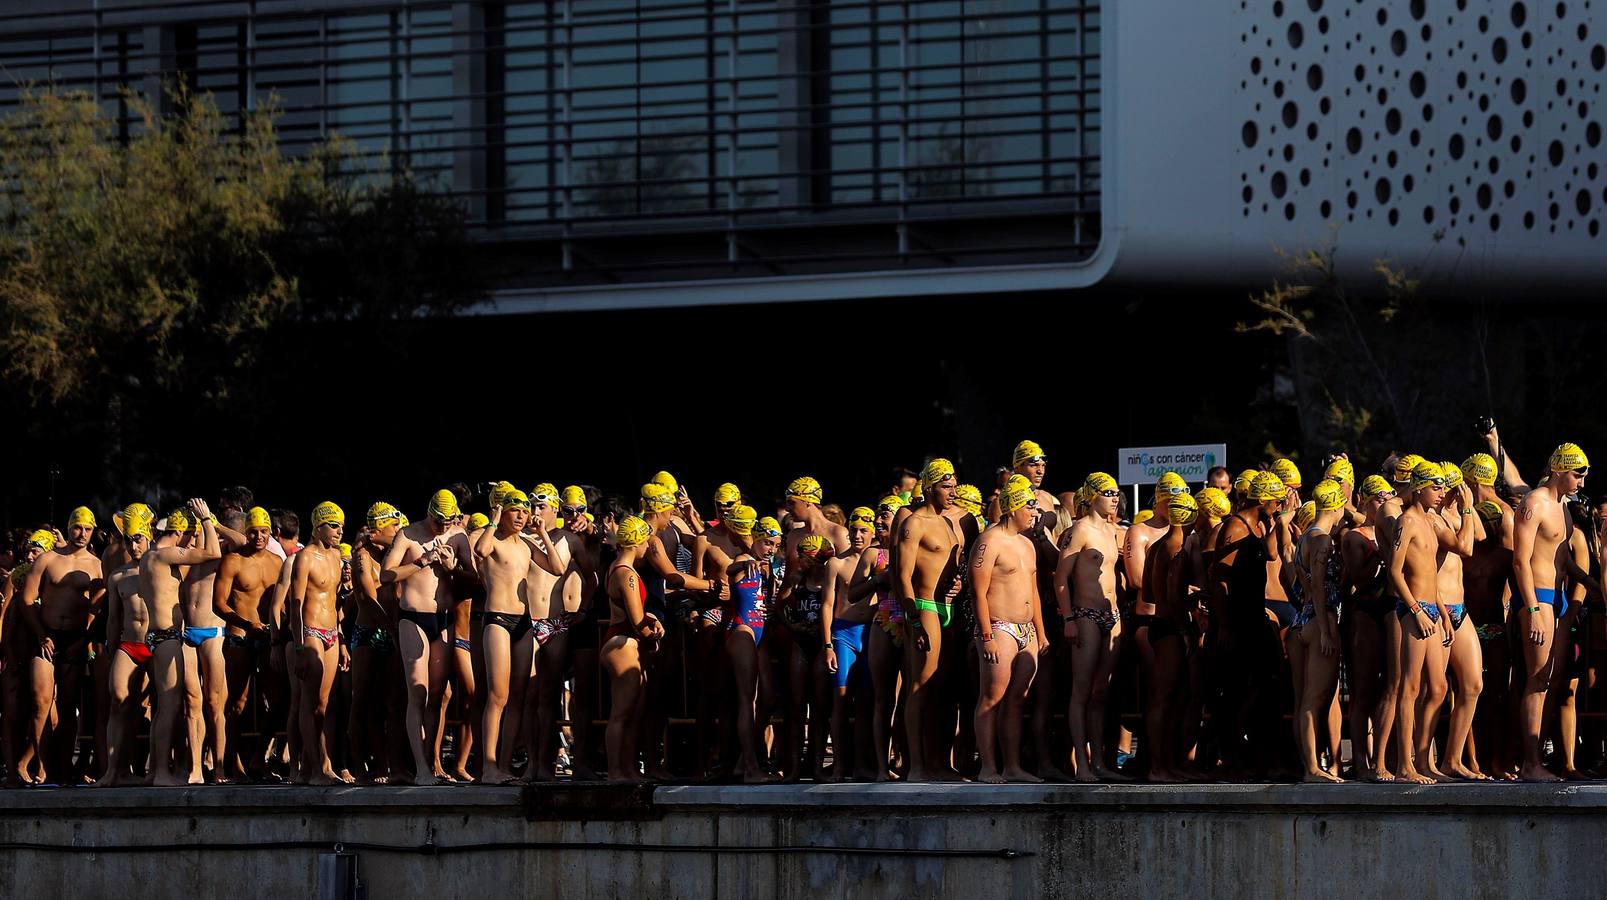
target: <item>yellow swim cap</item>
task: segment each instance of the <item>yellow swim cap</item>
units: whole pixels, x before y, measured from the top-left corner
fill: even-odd
[[[272,528],[272,521],[271,516],[267,510],[259,506],[253,507],[247,511],[247,528]]]
[[[1257,473],[1250,485],[1248,495],[1250,500],[1260,502],[1282,499],[1286,493],[1286,486],[1278,475],[1271,471],[1263,471]]]
[[[1335,510],[1344,507],[1346,499],[1343,486],[1336,481],[1329,479],[1324,479],[1317,484],[1313,491],[1313,498],[1318,512]]]
[[[448,520],[456,517],[461,514],[457,498],[452,492],[444,489],[435,493],[431,498],[427,506],[427,515],[440,520]]]
[[[314,508],[312,515],[312,526],[315,528],[327,525],[343,526],[345,522],[345,515],[342,509],[331,501],[325,501]]]
[[[1496,480],[1498,472],[1496,461],[1491,455],[1484,453],[1475,453],[1462,462],[1460,468],[1465,478],[1478,485],[1493,486]]]
[[[1446,476],[1444,471],[1438,464],[1431,461],[1424,460],[1416,464],[1412,470],[1410,486],[1413,492],[1432,487],[1443,487],[1446,483]]]
[[[1036,494],[1035,490],[1015,487],[1004,490],[1000,496],[1000,506],[1003,513],[1009,515],[1023,508],[1036,503]]]
[[[1259,474],[1259,470],[1253,469],[1245,469],[1238,474],[1235,478],[1232,485],[1233,490],[1242,494],[1247,494],[1252,484],[1255,477]]]
[[[716,488],[714,497],[717,504],[739,503],[743,499],[739,487],[732,483],[723,483]]]
[[[1296,531],[1304,531],[1311,526],[1315,520],[1317,512],[1315,501],[1306,501],[1296,510],[1292,522]]]
[[[627,516],[620,522],[617,532],[617,539],[620,546],[628,548],[641,545],[649,539],[652,533],[649,525],[642,518],[635,516]]]
[[[97,523],[94,513],[87,507],[83,506],[78,506],[69,513],[68,522],[68,526],[81,526],[96,527]]]
[[[754,530],[759,533],[771,537],[780,537],[782,534],[782,529],[778,521],[774,517],[766,516],[757,520],[754,526]]]
[[[1157,479],[1155,487],[1157,495],[1179,495],[1188,493],[1188,487],[1182,476],[1172,471],[1167,471]]]
[[[790,500],[794,499],[817,505],[823,501],[823,490],[819,482],[810,476],[801,476],[791,481],[786,490],[786,497]]]
[[[1394,486],[1382,476],[1377,474],[1367,476],[1360,485],[1360,490],[1363,496],[1368,499],[1373,499],[1383,495],[1396,492]]]
[[[1424,457],[1414,453],[1409,453],[1401,456],[1397,459],[1394,469],[1392,481],[1399,484],[1410,482],[1413,471],[1418,464],[1424,461]]]
[[[1119,490],[1119,484],[1113,476],[1101,471],[1097,471],[1089,474],[1085,479],[1083,486],[1088,489],[1090,502],[1094,496],[1106,492]]]
[[[670,493],[675,494],[679,489],[679,484],[673,475],[667,471],[660,471],[651,478],[652,483],[659,484],[669,489]]]
[[[1551,472],[1555,473],[1588,469],[1589,462],[1583,450],[1575,443],[1563,443],[1554,450],[1550,458],[1549,467]]]
[[[725,527],[733,533],[744,536],[751,535],[757,519],[757,513],[753,507],[745,505],[739,503],[726,513],[722,520]]]
[[[1186,526],[1192,524],[1198,519],[1200,510],[1195,498],[1191,495],[1185,493],[1171,498],[1168,508],[1170,524],[1178,526]]]
[[[1044,452],[1040,445],[1030,440],[1023,440],[1017,444],[1013,451],[1012,458],[1012,468],[1019,467],[1026,463],[1044,460],[1046,459]]]
[[[489,493],[488,500],[489,505],[495,507],[503,504],[503,500],[507,492],[515,488],[511,482],[505,480],[497,483]]]
[[[352,557],[352,546],[348,543],[343,542],[338,545],[339,547],[341,558],[349,561]]]
[[[1329,463],[1324,472],[1324,477],[1344,484],[1355,485],[1355,475],[1354,468],[1348,459],[1338,458]]]
[[[486,514],[477,512],[469,516],[469,530],[473,531],[485,528],[491,524],[489,518]]]
[[[379,501],[370,506],[366,514],[366,521],[369,526],[375,528],[383,528],[393,524],[401,524],[401,514],[393,505],[383,501]]]
[[[896,513],[898,510],[904,508],[907,504],[902,497],[895,494],[883,497],[879,502],[877,507],[878,512],[885,511],[892,511]]]
[[[588,505],[585,491],[577,485],[570,485],[563,488],[561,495],[561,500],[564,505],[575,507],[585,507]]]
[[[148,520],[154,518],[154,513],[145,503],[135,502],[130,504],[120,511],[113,514],[113,523],[117,531],[129,537],[128,522],[143,516]]]
[[[1303,483],[1300,471],[1292,459],[1280,458],[1273,461],[1271,471],[1279,477],[1286,487],[1300,487]]]
[[[527,498],[532,505],[539,503],[551,506],[557,506],[560,496],[557,487],[551,483],[544,482],[538,484],[532,489]]]
[[[1453,461],[1442,461],[1438,463],[1445,475],[1446,481],[1445,486],[1449,489],[1454,489],[1463,485],[1464,481],[1464,475],[1458,466]]]
[[[1094,494],[1086,484],[1078,487],[1074,493],[1074,501],[1078,510],[1090,505]]]
[[[976,486],[969,484],[962,484],[956,488],[956,503],[960,508],[973,515],[980,515],[982,508],[982,499],[980,491]]]
[[[180,508],[172,511],[167,515],[165,531],[180,534],[198,529],[198,523],[193,520],[186,509]]]
[[[934,458],[923,468],[920,479],[922,488],[928,488],[939,483],[948,478],[953,478],[955,474],[954,466],[949,460],[942,458]]]
[[[30,546],[35,546],[47,552],[54,549],[55,545],[55,538],[53,533],[47,530],[36,530],[29,535],[26,543]]]
[[[123,532],[126,538],[143,537],[148,541],[154,539],[152,527],[154,514],[146,507],[144,512],[136,512],[123,518]]]
[[[1227,494],[1218,488],[1212,487],[1205,487],[1194,495],[1198,508],[1211,520],[1219,520],[1230,514],[1232,510],[1231,502]]]
[[[1492,500],[1485,500],[1476,504],[1475,508],[1481,517],[1487,522],[1493,523],[1497,522],[1502,518],[1503,510],[1499,504]]]
[[[1142,524],[1151,520],[1155,515],[1153,509],[1145,509],[1140,511],[1134,516],[1132,521],[1134,525]]]
[[[410,519],[402,512],[398,511],[397,515],[399,527],[406,527],[410,525]]]
[[[675,494],[671,489],[657,482],[648,482],[642,486],[640,493],[643,509],[650,513],[659,513],[673,509],[675,502]]]
[[[521,508],[527,510],[531,509],[531,502],[529,496],[517,488],[512,488],[504,492],[502,503],[503,509],[517,509]]]
[[[831,541],[823,536],[812,534],[804,537],[799,543],[798,550],[800,556],[819,560],[831,557],[835,554],[835,549]]]
[[[847,518],[848,526],[861,525],[874,531],[876,515],[875,511],[868,507],[860,506],[852,509]]]

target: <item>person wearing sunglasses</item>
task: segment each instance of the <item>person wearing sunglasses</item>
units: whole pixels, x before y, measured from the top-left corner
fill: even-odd
[[[1426,703],[1436,707],[1445,695],[1446,648],[1451,638],[1450,615],[1438,584],[1438,556],[1444,552],[1471,553],[1475,524],[1471,513],[1462,516],[1459,529],[1451,533],[1432,519],[1447,490],[1447,475],[1437,463],[1425,460],[1413,466],[1410,483],[1411,500],[1398,519],[1396,541],[1389,560],[1389,577],[1398,599],[1396,612],[1402,628],[1398,646],[1400,665],[1400,687],[1396,707],[1397,781],[1424,784],[1435,783],[1433,760],[1418,756],[1418,701],[1423,689],[1427,689]]]
[[[561,709],[562,687],[572,668],[571,631],[582,615],[581,609],[593,579],[583,538],[573,530],[557,527],[557,519],[565,498],[552,483],[540,483],[530,493],[531,511],[524,532],[533,547],[548,547],[550,554],[535,553],[527,576],[526,586],[535,642],[534,682],[526,692],[526,708],[523,718],[528,733],[516,737],[528,746],[531,762],[527,776],[532,781],[553,781],[559,748],[558,720]],[[578,490],[568,497],[584,501],[584,494]],[[584,520],[584,507],[576,512]]]
[[[782,526],[772,517],[759,518],[752,507],[739,503],[728,511],[723,521],[730,534],[735,536],[740,547],[724,572],[731,586],[732,606],[725,628],[724,649],[729,658],[735,690],[736,707],[733,722],[739,753],[732,774],[746,783],[761,783],[774,779],[761,765],[758,748],[763,744],[762,708],[768,707],[771,673],[769,646],[763,641],[768,615],[768,599],[773,596],[776,578],[773,566],[781,551]]]
[[[1155,613],[1147,625],[1145,638],[1151,649],[1145,724],[1149,751],[1148,781],[1175,782],[1184,780],[1182,729],[1179,700],[1184,698],[1187,684],[1186,665],[1189,654],[1190,604],[1194,602],[1188,586],[1188,564],[1185,548],[1187,538],[1201,518],[1199,504],[1192,495],[1185,493],[1171,497],[1167,505],[1168,527],[1162,538],[1151,545],[1144,573],[1146,591],[1155,604]]]
[[[448,612],[451,607],[450,579],[459,562],[449,538],[462,530],[462,514],[456,494],[444,489],[431,496],[423,519],[399,530],[385,557],[380,583],[396,586],[398,598],[398,637],[408,701],[405,717],[406,742],[413,755],[415,785],[442,784],[449,780],[440,760],[438,736],[442,698],[452,665],[452,647],[447,641]]]
[[[1577,444],[1565,443],[1556,448],[1549,460],[1550,477],[1523,496],[1514,534],[1515,612],[1511,624],[1519,629],[1525,677],[1521,698],[1523,755],[1519,776],[1525,781],[1557,781],[1557,777],[1542,765],[1540,755],[1541,728],[1547,694],[1557,674],[1553,647],[1558,621],[1568,612],[1567,578],[1577,566],[1567,548],[1569,521],[1562,504],[1582,489],[1590,470],[1587,456]]]
[[[1432,689],[1423,700],[1416,757],[1424,772],[1439,781],[1454,779],[1483,780],[1475,765],[1463,761],[1483,686],[1483,661],[1475,624],[1466,613],[1466,565],[1485,536],[1484,521],[1476,509],[1472,489],[1456,462],[1442,460],[1439,464],[1446,477],[1446,490],[1434,515],[1436,528],[1441,537],[1451,531],[1460,535],[1463,525],[1473,524],[1473,533],[1465,548],[1461,543],[1442,553],[1437,580],[1438,598],[1447,611],[1444,658],[1455,681],[1455,703],[1449,714],[1448,740],[1441,746],[1438,761],[1430,754],[1438,714],[1444,707],[1443,696],[1437,702]]]
[[[976,613],[975,647],[980,661],[980,686],[973,716],[980,770],[978,781],[990,783],[1042,781],[1021,766],[1022,718],[1026,695],[1037,670],[1040,647],[1046,638],[1038,589],[1036,548],[1024,532],[1034,526],[1039,516],[1037,489],[1029,485],[1013,484],[1000,493],[1000,521],[982,533],[970,551],[974,561],[972,580]]]
[[[1357,508],[1362,523],[1344,532],[1338,542],[1343,566],[1340,630],[1346,641],[1345,668],[1350,695],[1349,720],[1354,768],[1358,779],[1374,781],[1392,778],[1383,765],[1388,737],[1393,731],[1394,699],[1399,687],[1397,658],[1388,653],[1400,624],[1393,614],[1395,602],[1387,586],[1388,576],[1380,550],[1379,523],[1385,515],[1399,515],[1399,504],[1394,488],[1386,478],[1375,474],[1362,479],[1357,491]]]
[[[1108,690],[1120,647],[1122,627],[1118,617],[1117,564],[1119,557],[1118,529],[1113,519],[1122,498],[1116,479],[1104,472],[1093,472],[1084,481],[1083,492],[1087,502],[1086,513],[1073,524],[1058,561],[1055,577],[1056,606],[1062,633],[1072,648],[1073,669],[1067,715],[1072,749],[1073,775],[1078,781],[1123,780],[1122,776],[1106,765],[1104,723]]]
[[[918,508],[901,510],[899,515],[907,514],[897,526],[895,591],[905,611],[910,685],[905,715],[909,762],[907,780],[917,782],[957,776],[949,761],[950,739],[941,726],[941,699],[936,695],[949,688],[948,679],[956,671],[963,671],[964,639],[954,633],[955,619],[952,598],[961,576],[962,535],[951,514],[958,484],[952,462],[936,457],[924,467],[919,485],[924,501]]]
[[[534,649],[527,579],[536,563],[534,548],[539,546],[543,558],[551,558],[550,546],[523,535],[530,516],[530,499],[523,491],[505,484],[494,491],[488,526],[477,531],[472,550],[486,592],[484,622],[479,636],[484,658],[483,706],[480,727],[481,766],[480,783],[507,784],[517,780],[502,764],[512,756],[519,735],[526,691],[529,685]]]
[[[695,595],[697,601],[689,620],[696,669],[692,674],[695,687],[697,729],[693,758],[711,761],[710,772],[719,775],[727,773],[733,764],[730,759],[720,759],[716,766],[708,749],[723,744],[712,740],[726,662],[721,647],[725,640],[725,623],[731,596],[729,581],[715,578],[715,590]],[[735,484],[724,483],[715,491],[714,502],[718,518],[708,523],[692,544],[690,574],[698,578],[725,571],[735,557],[747,550],[727,521],[741,504],[741,493]]]

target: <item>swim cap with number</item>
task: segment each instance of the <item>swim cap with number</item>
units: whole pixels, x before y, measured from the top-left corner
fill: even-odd
[[[1354,467],[1347,458],[1339,458],[1331,461],[1325,470],[1324,477],[1347,485],[1355,485]]]
[[[980,491],[975,485],[963,484],[956,487],[956,503],[960,508],[973,515],[980,515],[982,510],[982,497]]]
[[[1550,471],[1556,473],[1587,469],[1590,463],[1584,452],[1576,443],[1563,443],[1554,450],[1550,458]]]
[[[1330,479],[1324,479],[1315,486],[1312,496],[1318,512],[1335,510],[1344,507],[1346,499],[1343,486],[1338,482]]]
[[[620,522],[617,532],[617,539],[620,546],[625,548],[639,546],[646,542],[651,535],[651,528],[644,520],[636,516],[627,516]]]
[[[1360,491],[1365,498],[1372,499],[1395,491],[1394,486],[1382,476],[1374,474],[1366,477],[1360,486]]]
[[[1185,493],[1171,498],[1168,509],[1169,520],[1172,525],[1185,526],[1192,524],[1199,518],[1199,508],[1198,504],[1193,496]]]
[[[1496,461],[1491,455],[1484,453],[1475,453],[1467,458],[1459,467],[1466,479],[1476,484],[1486,486],[1494,486],[1498,472]]]
[[[1231,501],[1223,491],[1214,487],[1204,487],[1195,496],[1196,502],[1201,511],[1210,519],[1217,520],[1225,517],[1230,514],[1232,510]]]
[[[659,513],[672,509],[675,504],[675,493],[667,487],[657,482],[648,482],[641,486],[640,495],[643,508],[649,513]]]
[[[738,503],[743,499],[739,487],[732,483],[723,483],[717,487],[714,497],[717,504]]]
[[[751,535],[757,519],[756,510],[750,506],[739,504],[726,513],[722,520],[725,527],[733,533],[744,536]]]
[[[823,501],[823,488],[817,480],[808,476],[801,476],[790,482],[785,493],[788,500],[794,499],[817,505]]]
[[[1257,473],[1250,485],[1247,496],[1253,501],[1262,502],[1282,499],[1286,493],[1286,485],[1276,473],[1269,471],[1263,471]]]

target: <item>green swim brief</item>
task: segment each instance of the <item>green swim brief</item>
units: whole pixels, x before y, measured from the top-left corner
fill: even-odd
[[[954,616],[952,604],[940,602],[934,600],[917,598],[913,601],[917,612],[928,611],[936,614],[941,628],[947,628],[951,626]]]

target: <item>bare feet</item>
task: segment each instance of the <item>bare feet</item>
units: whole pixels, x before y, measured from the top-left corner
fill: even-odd
[[[1562,775],[1563,779],[1569,781],[1587,781],[1592,780],[1589,776],[1571,767],[1566,767]]]
[[[1343,779],[1321,769],[1310,772],[1307,772],[1302,779],[1302,783],[1325,783],[1338,784],[1345,783]]]
[[[1396,780],[1393,774],[1384,769],[1366,768],[1361,771],[1360,779],[1365,782],[1374,783],[1392,783]]]
[[[884,769],[878,772],[874,779],[875,782],[882,783],[892,782],[899,779],[889,770]]]
[[[433,773],[415,775],[413,782],[414,786],[437,786],[445,783],[444,776]]]
[[[1057,782],[1068,782],[1072,780],[1072,776],[1052,764],[1046,763],[1040,765],[1039,770],[1040,781]]]
[[[1492,779],[1475,769],[1463,766],[1458,763],[1453,763],[1449,766],[1451,775],[1458,779],[1472,781],[1487,781]]]
[[[1018,767],[1008,767],[1003,774],[1005,779],[1010,782],[1019,783],[1043,783],[1043,779]]]
[[[1130,783],[1133,779],[1114,770],[1101,766],[1097,766],[1093,769],[1100,780],[1126,783]]]
[[[573,767],[572,781],[603,781],[602,776],[589,766],[581,763],[576,763]]]
[[[504,771],[499,768],[491,768],[487,767],[482,769],[481,777],[475,782],[482,785],[501,785],[511,778],[511,774]]]
[[[1397,783],[1418,784],[1422,784],[1426,785],[1435,783],[1433,779],[1425,775],[1419,773],[1413,768],[1407,767],[1393,780]]]
[[[1075,781],[1082,783],[1098,783],[1100,780],[1091,767],[1083,767],[1079,768],[1075,776]]]
[[[980,772],[976,780],[981,783],[996,784],[1003,784],[1007,783],[1006,779],[1001,775],[995,772],[985,770]]]
[[[472,783],[476,780],[461,766],[454,770],[452,776],[452,780],[462,783]]]
[[[1519,779],[1528,782],[1554,783],[1562,780],[1543,766],[1532,766],[1524,765],[1519,772]]]

